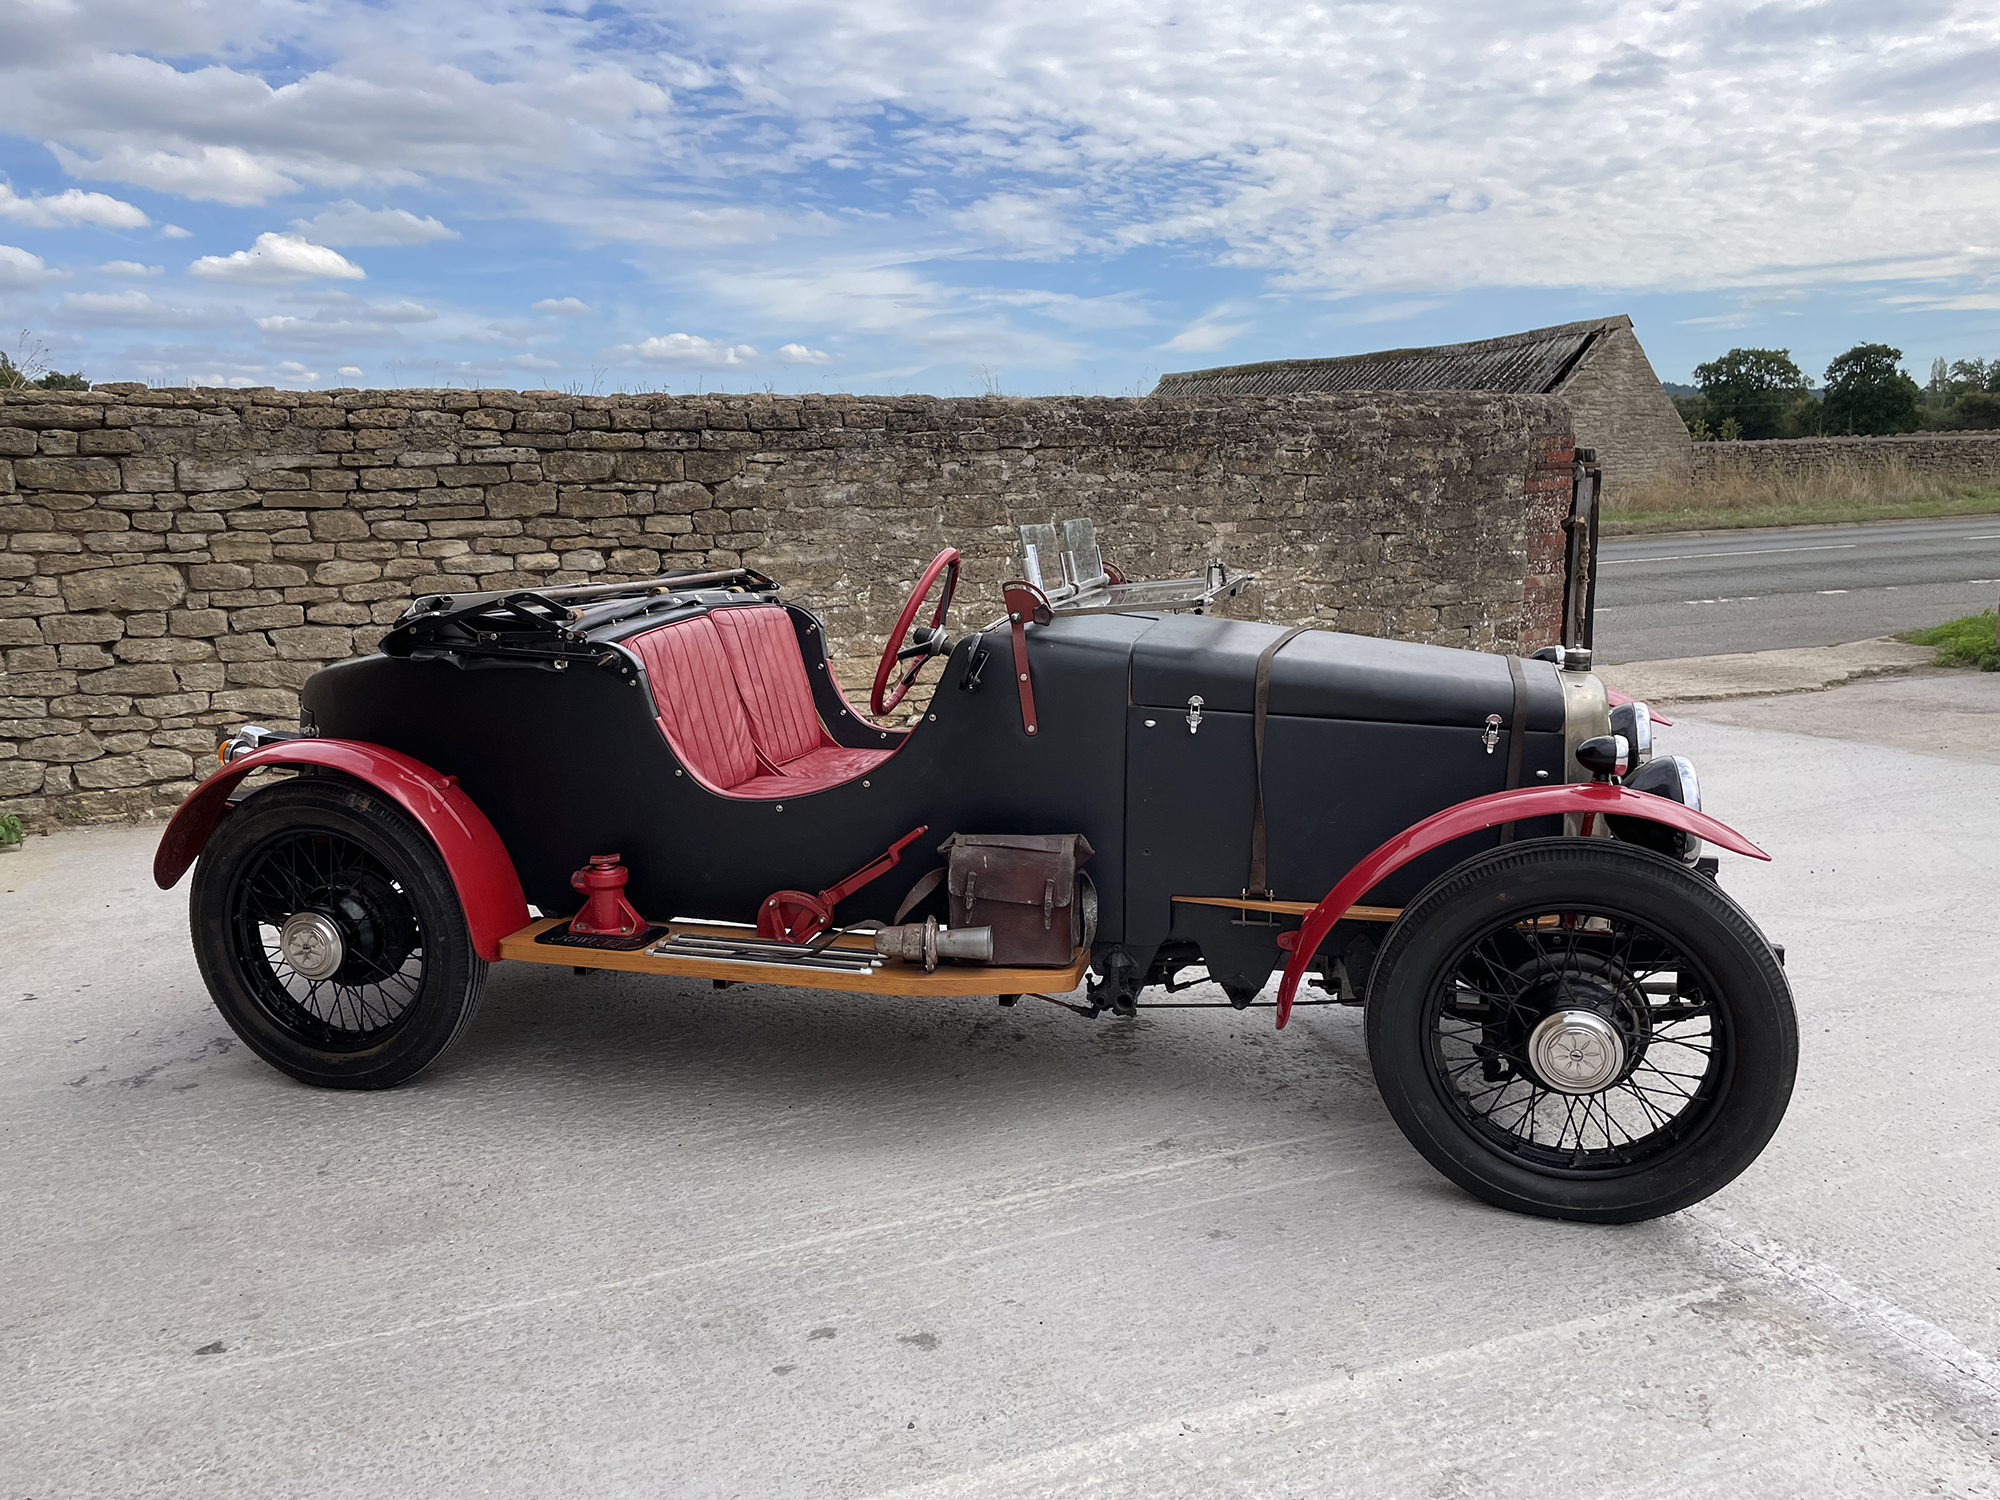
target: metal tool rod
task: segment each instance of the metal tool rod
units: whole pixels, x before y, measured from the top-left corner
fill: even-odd
[[[848,958],[865,959],[873,957],[872,949],[862,948],[833,949],[831,942],[820,941],[810,945],[792,941],[762,938],[749,933],[742,936],[689,932],[681,932],[661,941],[684,946],[719,946],[741,951],[767,951],[779,954],[831,951]]]
[[[649,952],[656,956],[683,956],[711,961],[771,965],[836,972],[863,974],[873,972],[878,964],[871,954],[851,957],[831,949],[814,950],[796,947],[785,952],[785,945],[749,945],[720,940],[691,940],[683,937],[669,939],[655,945]]]

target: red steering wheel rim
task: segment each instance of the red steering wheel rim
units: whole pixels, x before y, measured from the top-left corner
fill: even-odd
[[[909,595],[885,646],[874,680],[870,702],[871,711],[878,716],[889,713],[901,702],[931,656],[919,656],[891,687],[890,680],[895,670],[902,646],[921,606],[940,576],[948,571],[947,581],[928,628],[933,631],[941,630],[955,593],[960,570],[961,554],[955,547],[945,547],[929,564]]]

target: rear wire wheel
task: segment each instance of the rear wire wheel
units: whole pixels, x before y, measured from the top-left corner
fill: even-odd
[[[475,1010],[487,967],[474,951],[456,890],[436,846],[398,807],[356,782],[308,774],[257,792],[224,817],[200,857],[190,895],[190,920],[199,967],[218,1008],[243,1042],[269,1063],[305,1083],[338,1088],[386,1088],[412,1077],[452,1046]]]
[[[1674,1211],[1707,1197],[1750,1165],[1774,1133],[1788,1103],[1797,1063],[1796,1021],[1783,971],[1757,927],[1711,883],[1657,853],[1602,839],[1529,841],[1473,857],[1434,882],[1404,911],[1375,966],[1366,1003],[1370,1055],[1386,1104],[1409,1139],[1445,1175],[1485,1200],[1523,1213],[1600,1222],[1629,1222]]]

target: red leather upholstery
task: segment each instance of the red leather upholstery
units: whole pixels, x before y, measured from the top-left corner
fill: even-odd
[[[661,730],[685,767],[711,790],[744,799],[777,800],[826,788],[861,776],[894,752],[889,749],[849,749],[835,744],[819,719],[790,617],[781,607],[729,607],[627,638],[626,643],[646,666]]]
[[[688,770],[714,790],[727,792],[757,777],[760,770],[749,725],[719,634],[708,616],[699,616],[629,637],[625,643],[641,658],[651,682],[659,724],[674,752]]]
[[[791,618],[786,610],[766,605],[718,609],[708,615],[717,629],[756,744],[770,763],[780,769],[821,747],[825,740]]]

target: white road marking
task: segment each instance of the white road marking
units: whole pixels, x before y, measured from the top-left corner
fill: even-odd
[[[1860,544],[1830,544],[1770,549],[1744,549],[1704,553],[1603,560],[1599,566],[1604,567],[1630,564],[1682,560],[1704,560],[1710,558],[1749,555],[1766,555],[1823,550],[1852,550]]]
[[[1969,1346],[1947,1330],[1851,1282],[1836,1270],[1808,1259],[1780,1243],[1742,1225],[1717,1208],[1702,1204],[1684,1212],[1697,1227],[1697,1236],[1712,1257],[1769,1285],[1803,1295],[1806,1301],[1834,1304],[1840,1311],[1886,1335],[1920,1357],[1933,1374],[1965,1397],[1991,1407],[2000,1407],[2000,1362]]]
[[[1205,1433],[1211,1441],[1287,1430],[1379,1389],[1395,1387],[1413,1377],[1489,1360],[1495,1355],[1524,1346],[1553,1350],[1566,1341],[1611,1330],[1636,1338],[1647,1321],[1713,1303],[1731,1283],[1747,1279],[1788,1300],[1863,1323],[1913,1355],[1931,1378],[1981,1408],[2000,1400],[2000,1364],[1931,1323],[1858,1286],[1831,1268],[1812,1262],[1706,1205],[1685,1212],[1697,1245],[1728,1279],[1562,1322],[1511,1332],[1480,1342],[1354,1371],[1331,1379],[1160,1419],[876,1494],[875,1500],[958,1500],[962,1497],[1091,1492],[1110,1480],[1130,1481],[1131,1467],[1170,1452],[1190,1434]]]
[[[1425,1373],[1485,1361],[1495,1354],[1522,1347],[1555,1346],[1565,1341],[1612,1329],[1630,1328],[1632,1337],[1647,1320],[1713,1301],[1725,1288],[1712,1284],[1553,1324],[1520,1330],[1483,1341],[1354,1371],[1323,1381],[1170,1417],[874,1495],[874,1500],[934,1500],[973,1495],[1011,1495],[1089,1492],[1099,1476],[1128,1477],[1127,1464],[1170,1450],[1189,1433],[1264,1432],[1284,1430],[1322,1410]]]
[[[2000,533],[1969,536],[1963,539],[1969,541],[1992,540],[2000,540]]]
[[[1816,593],[1820,596],[1835,596],[1847,594],[1849,591],[1845,589],[1818,590]]]
[[[837,1250],[863,1242],[954,1223],[981,1223],[1006,1212],[1221,1163],[1233,1163],[1249,1155],[1332,1140],[1342,1132],[1320,1131],[1209,1150],[1126,1169],[1099,1173],[917,1213],[746,1246],[728,1246],[706,1256],[660,1265],[623,1277],[557,1287],[535,1295],[511,1298],[359,1332],[319,1343],[202,1361],[199,1368],[182,1366],[117,1385],[91,1375],[82,1390],[43,1394],[0,1409],[0,1420],[34,1409],[131,1396],[168,1385],[184,1385],[253,1367],[279,1365],[382,1342],[460,1328],[577,1300],[643,1290],[668,1280],[697,1274],[740,1270],[781,1258]],[[1344,1168],[1304,1178],[1288,1177],[1270,1188],[1342,1176],[1355,1168]],[[1244,1197],[1266,1189],[1242,1189]]]
[[[1843,595],[1855,592],[1877,592],[1896,591],[1900,588],[1952,588],[1971,585],[1986,586],[2000,586],[2000,579],[1976,579],[1950,580],[1935,583],[1903,586],[1889,585],[1866,586],[1853,590],[1841,589],[1813,591],[1815,595]],[[1759,602],[1767,596],[1722,596],[1713,598],[1691,599],[1679,601],[1682,606]],[[1601,614],[1615,608],[1626,609],[1638,608],[1671,607],[1666,605],[1636,605],[1632,606],[1599,606],[1597,613]],[[1804,596],[1780,594],[1778,598],[1795,598]]]

